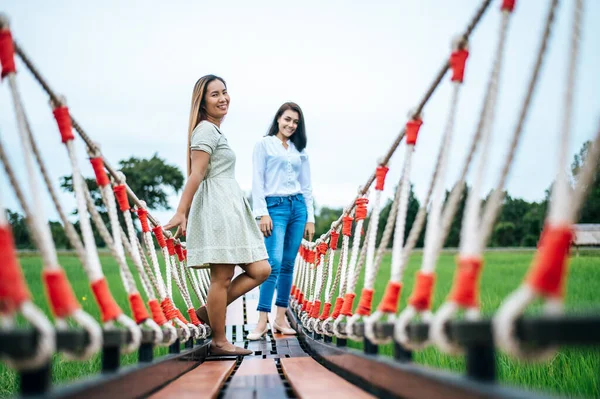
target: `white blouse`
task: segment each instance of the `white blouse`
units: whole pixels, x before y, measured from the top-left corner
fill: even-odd
[[[253,156],[253,170],[252,193],[253,211],[255,217],[268,215],[267,207],[265,198],[273,196],[288,196],[302,193],[307,209],[307,222],[315,223],[309,160],[305,151],[299,152],[291,141],[288,141],[288,149],[284,147],[283,142],[275,136],[266,136],[255,145]]]

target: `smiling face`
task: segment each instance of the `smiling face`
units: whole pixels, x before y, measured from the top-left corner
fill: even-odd
[[[288,109],[279,117],[277,121],[279,130],[278,132],[278,136],[283,136],[280,138],[284,138],[288,139],[295,133],[299,123],[300,117],[298,112]]]
[[[206,88],[203,107],[209,119],[217,120],[218,121],[222,120],[228,111],[230,100],[225,84],[220,79],[215,79],[208,84]]]

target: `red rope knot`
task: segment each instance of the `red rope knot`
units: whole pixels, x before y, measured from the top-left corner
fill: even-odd
[[[160,326],[164,325],[167,321],[167,320],[160,305],[156,299],[152,299],[147,302],[151,311],[153,320]]]
[[[191,308],[187,310],[187,312],[191,321],[193,325],[197,326],[201,324],[202,324],[198,318],[194,308]]]
[[[11,32],[9,29],[2,29],[0,32],[0,63],[2,67],[2,71],[0,76],[3,78],[8,75],[12,73],[16,73],[16,66],[14,58],[14,45]]]
[[[183,249],[183,253],[184,259],[187,259],[187,249]]]
[[[177,317],[177,314],[173,304],[171,300],[167,297],[160,303],[161,307],[164,314],[168,320],[172,320]]]
[[[351,233],[353,218],[350,216],[347,216],[343,217],[343,223],[342,234],[346,236],[351,236],[352,233]]]
[[[340,314],[342,307],[344,303],[344,298],[340,297],[337,297],[335,303],[333,312],[331,316],[334,319],[336,319]]]
[[[462,83],[464,79],[464,75],[466,63],[469,53],[467,49],[461,48],[453,51],[450,57],[449,63],[452,70],[452,75],[451,80],[454,82],[458,82]]]
[[[384,189],[385,179],[389,169],[387,166],[381,165],[377,167],[376,172],[376,185],[375,189],[379,191],[383,191]]]
[[[450,296],[450,299],[465,308],[472,308],[477,306],[479,297],[478,288],[479,278],[483,263],[483,259],[479,257],[459,257],[458,260],[457,271]]]
[[[292,284],[290,295],[290,296],[295,297],[296,297],[296,293],[297,289],[295,285],[296,284]]]
[[[129,204],[128,197],[126,189],[126,185],[121,184],[113,186],[113,189],[118,203],[121,211],[125,212],[131,209]]]
[[[318,318],[319,316],[320,311],[321,303],[319,300],[315,300],[312,306],[311,311],[310,317],[313,318]]]
[[[139,324],[143,322],[149,318],[149,314],[139,293],[137,292],[129,295],[129,301],[133,316],[137,324]]]
[[[409,145],[415,145],[417,141],[418,134],[423,123],[421,119],[412,119],[406,123],[406,144]]]
[[[53,110],[53,114],[57,123],[61,136],[62,143],[67,143],[67,142],[75,139],[72,129],[72,123],[68,108],[69,107],[63,106],[59,106]]]
[[[140,221],[142,228],[143,233],[150,232],[150,229],[148,219],[148,212],[146,209],[142,208],[138,208],[137,211],[138,217]]]
[[[355,218],[357,221],[366,219],[367,213],[367,209],[368,199],[364,197],[360,197],[362,198],[357,198],[356,203]]]
[[[332,250],[336,250],[338,247],[338,243],[340,234],[334,230],[331,230],[330,241],[329,245]]]
[[[503,11],[507,11],[511,12],[513,11],[515,6],[516,0],[504,0],[502,1],[501,10]]]
[[[569,249],[573,238],[573,231],[570,225],[554,225],[547,224],[544,229],[541,242],[538,250],[533,260],[532,267],[527,276],[527,281],[533,289],[541,295],[560,298],[564,296],[564,282],[567,269],[567,261]]]
[[[323,309],[323,310],[319,318],[321,320],[325,320],[329,317],[331,309],[331,303],[325,303]]]
[[[70,315],[76,310],[80,308],[79,304],[63,269],[61,268],[53,268],[52,270],[43,270],[43,277],[47,295],[53,315],[57,318],[64,318]]]
[[[325,242],[321,243],[317,246],[317,255],[318,253],[317,261],[317,265],[320,264],[321,258],[321,256],[323,256],[327,253],[328,247],[327,243],[323,243]]]
[[[160,247],[163,248],[167,245],[164,237],[162,228],[161,226],[157,226],[153,228],[152,229],[152,230],[157,240]]]
[[[309,302],[306,298],[303,298],[302,305],[302,310],[308,312],[308,308]]]
[[[0,267],[0,313],[5,314],[11,314],[17,310],[23,302],[29,300],[31,296],[27,286],[20,266],[18,260],[15,248],[13,236],[9,224],[0,225],[0,261],[3,267]]]
[[[355,298],[355,294],[353,293],[346,293],[345,295],[343,304],[340,313],[345,316],[352,316],[353,303]]]
[[[315,263],[316,251],[310,250],[308,250],[307,253],[307,259],[306,259],[309,264],[313,264]]]
[[[361,297],[358,305],[356,313],[362,316],[367,316],[371,314],[372,299],[374,291],[373,289],[369,289],[363,288],[361,293]]]
[[[400,295],[402,286],[402,282],[389,281],[387,285],[385,293],[383,297],[379,306],[378,310],[382,312],[395,314],[398,309],[398,302]]]
[[[420,271],[419,271],[416,277],[415,283],[411,297],[409,299],[409,304],[419,311],[423,311],[431,309],[432,290],[435,282],[435,273],[430,273],[426,274]]]
[[[105,278],[102,278],[90,284],[91,288],[98,305],[100,309],[103,323],[114,320],[123,313],[114,298],[109,289],[107,282]]]
[[[89,159],[91,163],[95,174],[97,183],[99,187],[103,187],[107,186],[110,182],[105,170],[104,165],[103,159],[100,157],[94,157]]]
[[[183,262],[185,259],[183,252],[183,248],[180,243],[176,244],[174,248],[178,258],[180,262]]]
[[[302,244],[299,249],[299,254],[301,258],[305,261],[306,259],[305,248]]]
[[[168,238],[166,241],[166,245],[170,256],[174,256],[176,254],[174,244],[174,239],[172,238]]]
[[[298,303],[303,304],[304,300],[304,296],[303,292],[299,291],[297,299],[298,301]]]

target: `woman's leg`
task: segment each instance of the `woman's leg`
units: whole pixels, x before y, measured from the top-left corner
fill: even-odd
[[[218,347],[227,349],[231,345],[227,340],[225,330],[225,321],[228,291],[234,271],[234,265],[222,264],[214,264],[210,266],[211,272],[211,282],[208,293],[207,300],[208,305],[207,308],[211,324],[213,343]]]
[[[292,210],[285,234],[285,239],[283,245],[283,252],[280,272],[277,281],[277,293],[276,302],[277,310],[276,321],[278,325],[287,327],[289,326],[285,317],[286,310],[288,306],[293,277],[294,266],[297,253],[300,246],[306,225],[307,213],[305,204],[302,199],[294,199],[292,202]]]
[[[232,280],[231,284],[227,293],[227,303],[228,305],[243,295],[261,284],[267,279],[271,272],[271,268],[267,260],[263,260],[244,265],[239,266],[246,272],[241,274],[240,274]]]

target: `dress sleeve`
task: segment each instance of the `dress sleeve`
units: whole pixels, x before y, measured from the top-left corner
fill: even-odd
[[[301,187],[302,192],[305,202],[307,210],[307,222],[315,223],[314,208],[314,203],[312,193],[312,188],[310,168],[308,155],[303,150],[301,154],[301,158],[302,162],[301,168],[299,176],[299,180]]]
[[[253,212],[255,217],[260,217],[268,214],[268,211],[264,193],[266,156],[263,141],[260,141],[254,146],[253,160],[252,196]]]
[[[204,151],[210,155],[214,152],[217,147],[218,143],[222,136],[216,128],[210,123],[200,123],[194,130],[192,134],[190,149],[193,151]]]

